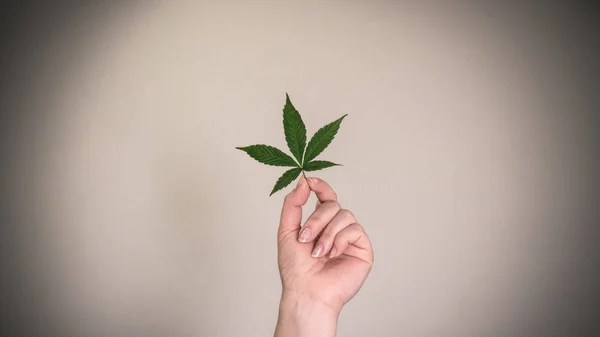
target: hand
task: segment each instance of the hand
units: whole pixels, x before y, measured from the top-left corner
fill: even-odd
[[[343,305],[356,295],[368,275],[373,263],[373,250],[368,236],[350,211],[343,209],[337,201],[337,195],[325,181],[314,177],[308,178],[301,177],[296,188],[285,197],[278,232],[278,262],[283,289],[280,314],[275,336],[334,336],[338,317]],[[302,207],[307,201],[311,190],[315,192],[318,200],[315,210],[301,228]]]

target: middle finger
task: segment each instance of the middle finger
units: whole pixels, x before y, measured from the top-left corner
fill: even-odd
[[[317,236],[337,214],[341,208],[340,204],[337,201],[331,200],[323,203],[315,210],[307,220],[302,228],[299,233],[298,241],[305,243],[310,242],[316,238]]]

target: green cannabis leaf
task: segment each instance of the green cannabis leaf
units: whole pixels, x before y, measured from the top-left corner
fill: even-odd
[[[335,166],[340,166],[342,165],[338,164],[332,162],[315,160],[304,165],[304,170],[307,171],[315,171]]]
[[[338,131],[342,120],[348,115],[345,115],[333,122],[324,126],[316,132],[309,142],[306,151],[304,159],[304,163],[307,163],[318,156],[331,142],[334,138]]]
[[[274,147],[266,145],[260,144],[258,145],[253,145],[245,147],[237,147],[235,148],[246,152],[249,156],[258,161],[264,164],[274,166],[284,166],[293,167],[298,165],[290,156],[278,149]]]
[[[264,164],[273,166],[294,167],[283,173],[283,174],[277,181],[270,194],[271,195],[284,188],[294,181],[299,175],[305,171],[316,171],[335,166],[342,166],[329,161],[313,160],[328,147],[337,133],[343,120],[348,115],[344,115],[335,121],[324,126],[316,132],[306,145],[306,127],[298,111],[294,106],[291,101],[288,94],[286,92],[286,102],[283,109],[283,120],[284,134],[289,150],[297,161],[282,151],[272,146],[261,144],[235,148],[245,152],[252,158]]]
[[[269,196],[280,190],[288,185],[292,182],[299,176],[303,169],[299,168],[293,168],[283,173],[283,175],[278,179]]]
[[[299,113],[295,108],[289,98],[289,96],[286,92],[286,103],[283,109],[283,124],[286,141],[291,152],[298,161],[300,163],[302,163],[302,158],[304,153],[304,149],[306,145],[306,128]]]

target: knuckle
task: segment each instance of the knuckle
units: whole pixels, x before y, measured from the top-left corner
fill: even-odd
[[[324,202],[322,206],[325,205],[327,205],[327,207],[331,207],[330,208],[339,210],[341,209],[341,205],[337,201],[333,200],[329,200],[329,201]]]
[[[355,220],[354,215],[350,210],[346,209],[342,209],[338,212],[343,216],[344,219],[351,220]]]
[[[352,229],[353,230],[359,232],[364,232],[364,229],[361,224],[357,223],[355,223],[351,225]]]

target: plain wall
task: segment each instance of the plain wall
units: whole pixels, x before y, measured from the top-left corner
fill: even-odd
[[[592,241],[597,217],[594,144],[598,124],[591,112],[596,101],[587,82],[593,57],[585,47],[582,9],[568,6],[446,1],[146,1],[79,5],[21,37],[29,56],[14,60],[11,78],[26,78],[32,86],[5,96],[4,105],[32,115],[10,136],[18,147],[12,181],[27,208],[17,259],[26,282],[20,285],[41,330],[84,336],[268,336],[273,334],[280,294],[275,237],[282,200],[289,187],[271,197],[267,196],[283,169],[260,165],[234,147],[265,142],[287,151],[281,121],[286,91],[304,118],[310,136],[320,127],[348,113],[335,140],[319,158],[345,165],[314,173],[335,187],[343,207],[351,209],[369,233],[375,249],[375,265],[361,292],[344,309],[339,324],[339,336],[521,336],[582,335],[590,331],[597,304],[589,297],[597,280],[598,259]]]

